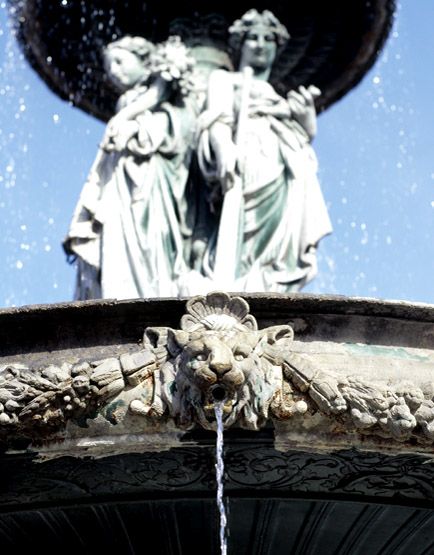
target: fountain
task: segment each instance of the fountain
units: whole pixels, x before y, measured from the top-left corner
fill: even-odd
[[[387,34],[393,10],[392,1],[356,2],[350,8],[340,1],[313,11],[310,5],[290,8],[276,2],[272,14],[257,3],[223,9],[216,3],[192,3],[169,13],[165,3],[117,2],[90,13],[87,3],[64,0],[59,4],[31,0],[16,3],[18,32],[28,61],[56,93],[109,124],[75,214],[64,248],[78,263],[77,297],[87,301],[1,311],[2,351],[0,371],[0,542],[7,547],[50,551],[114,549],[132,553],[157,545],[161,552],[225,552],[232,553],[429,553],[432,548],[434,406],[433,367],[434,308],[429,306],[294,293],[315,275],[317,243],[331,229],[318,185],[310,139],[315,126],[314,107],[322,111],[352,88],[374,62]],[[254,166],[252,138],[283,154],[267,168]],[[272,195],[292,200],[290,213],[265,204],[264,172],[273,166]],[[239,159],[231,159],[218,133],[229,133]],[[109,292],[121,299],[131,294],[155,298],[116,301],[105,298]],[[195,143],[186,141],[196,118],[200,123]],[[262,228],[253,230],[251,217],[266,213]],[[236,295],[214,290],[221,286],[245,291]],[[265,255],[279,245],[273,268]],[[189,299],[158,299],[161,295],[189,295]],[[170,173],[178,162],[174,179],[161,178],[162,170]],[[246,191],[257,186],[256,206]],[[136,225],[145,215],[157,225]],[[116,235],[116,226],[137,233]],[[225,499],[223,495],[223,428],[224,436]],[[115,244],[114,257],[102,247]],[[175,181],[179,195],[168,195]],[[231,226],[233,242],[223,239]],[[162,121],[173,125],[160,134]],[[151,194],[140,188],[145,177]],[[118,202],[109,205],[107,190]],[[226,517],[231,535],[224,535]]]

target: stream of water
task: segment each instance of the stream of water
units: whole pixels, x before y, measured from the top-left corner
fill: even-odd
[[[223,482],[224,478],[223,442],[223,402],[215,402],[214,407],[217,425],[216,461],[215,469],[216,467],[217,496],[217,504],[220,516],[220,539],[221,555],[227,555],[227,519],[226,512],[223,500],[224,486]]]

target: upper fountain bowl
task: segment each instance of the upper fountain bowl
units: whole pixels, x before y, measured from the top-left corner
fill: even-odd
[[[289,30],[291,38],[285,49],[281,52],[271,79],[272,84],[281,95],[301,85],[316,85],[323,93],[317,100],[317,110],[323,110],[338,100],[359,82],[374,63],[390,31],[396,0],[351,0],[331,0],[325,3],[307,2],[294,3],[277,1],[267,2],[241,0],[228,5],[215,1],[193,0],[175,5],[167,0],[145,2],[141,0],[91,0],[84,2],[80,0],[9,0],[23,50],[28,61],[55,93],[87,112],[107,121],[114,112],[117,95],[105,78],[101,53],[102,46],[125,34],[140,35],[154,41],[165,40],[169,34],[178,35],[189,45],[195,48],[202,63],[207,63],[207,56],[215,56],[219,52],[228,60],[227,33],[229,22],[240,16],[249,8],[270,9]]]

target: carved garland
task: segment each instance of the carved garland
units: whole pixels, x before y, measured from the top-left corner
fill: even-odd
[[[221,398],[224,405],[224,423],[226,428],[235,425],[255,430],[264,425],[269,418],[280,420],[319,412],[331,419],[341,420],[348,429],[368,434],[404,440],[413,436],[425,442],[434,440],[434,402],[410,381],[391,385],[365,382],[354,376],[344,376],[316,369],[308,358],[292,352],[293,329],[289,326],[275,326],[258,331],[256,319],[249,312],[249,306],[243,299],[218,292],[189,300],[179,330],[164,327],[145,329],[142,349],[133,354],[125,353],[119,357],[34,369],[17,363],[0,367],[0,431],[32,436],[61,429],[70,420],[78,421],[94,417],[125,391],[135,388],[138,393],[143,389],[150,390],[152,399],[148,404],[144,396],[139,394],[129,404],[129,412],[149,418],[172,417],[181,428],[190,428],[196,424],[208,429],[214,429],[214,403]]]

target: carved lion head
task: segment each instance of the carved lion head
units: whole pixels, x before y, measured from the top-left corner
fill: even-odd
[[[248,304],[242,299],[229,297],[222,293],[213,293],[204,298],[196,298],[187,305],[188,314],[181,321],[181,330],[166,329],[168,357],[160,372],[161,395],[168,410],[182,426],[190,426],[195,422],[208,429],[215,429],[215,414],[214,407],[217,402],[223,403],[224,426],[228,427],[235,423],[245,428],[256,429],[266,422],[270,403],[282,383],[281,365],[273,348],[277,342],[292,340],[293,332],[289,326],[279,326],[258,331],[255,319],[248,312]],[[147,330],[149,338],[156,330]]]

